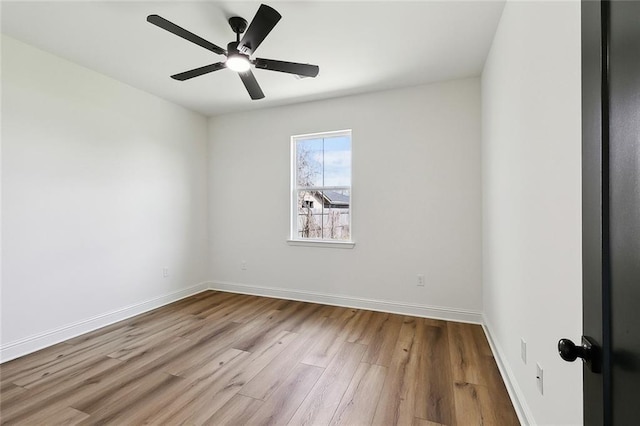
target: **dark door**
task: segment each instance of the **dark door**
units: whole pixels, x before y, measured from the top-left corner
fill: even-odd
[[[609,90],[610,96],[609,110],[610,158],[610,226],[611,322],[611,387],[613,425],[639,424],[640,402],[640,1],[617,1],[610,4],[611,35],[610,40]]]
[[[563,357],[583,356],[592,359],[584,364],[584,419],[586,425],[626,425],[639,424],[640,402],[640,1],[598,1],[582,0],[582,70],[583,190],[583,332],[586,338],[575,346],[565,342]]]

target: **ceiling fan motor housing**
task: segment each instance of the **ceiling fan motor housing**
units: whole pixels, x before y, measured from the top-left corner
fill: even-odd
[[[244,33],[247,27],[247,22],[244,18],[235,16],[236,17],[230,17],[228,21],[234,33],[239,34]]]
[[[242,53],[237,49],[239,42],[235,41],[227,44],[227,57],[240,56],[246,58],[248,62],[249,60],[249,56]]]

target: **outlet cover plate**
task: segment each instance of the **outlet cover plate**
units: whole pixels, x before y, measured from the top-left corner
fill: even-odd
[[[537,387],[541,395],[543,395],[543,370],[539,363],[536,363],[536,377]]]

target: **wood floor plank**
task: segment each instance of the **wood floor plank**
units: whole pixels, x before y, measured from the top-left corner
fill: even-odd
[[[291,425],[314,425],[329,424],[361,361],[367,348],[363,345],[352,343],[345,343],[339,352],[331,362],[296,412],[290,422]]]
[[[84,343],[101,339],[104,340],[105,336],[111,335],[114,336],[121,336],[126,333],[135,328],[131,323],[134,319],[127,319],[101,328],[75,337],[65,341],[63,344],[70,345],[79,345]],[[159,314],[155,315],[159,317]]]
[[[0,422],[1,424],[2,412],[2,407],[9,405],[23,398],[21,395],[28,390],[27,389],[16,385],[12,383],[7,381],[6,382],[2,381],[0,388]]]
[[[130,329],[143,327],[146,324],[152,323],[158,319],[164,318],[184,308],[205,298],[211,298],[216,297],[216,292],[203,292],[136,316],[84,334],[68,340],[64,343],[75,345],[94,339],[101,338],[106,334],[111,333],[116,330],[122,334],[126,333]],[[183,315],[187,314],[183,312]]]
[[[338,322],[340,329],[340,336],[343,341],[346,341],[349,336],[357,325],[359,317],[362,315],[362,311],[352,308],[338,307],[339,309],[334,312],[330,318],[335,318]]]
[[[356,336],[351,335],[352,337],[356,337],[356,340],[348,340],[357,343],[363,344],[369,346],[373,346],[374,339],[380,338],[380,333],[383,323],[388,319],[390,314],[382,312],[377,312],[371,311],[371,314],[366,322],[366,326],[362,333]]]
[[[28,389],[20,388],[28,392],[23,395],[22,392],[11,395],[2,391],[3,404],[6,404],[7,410],[0,409],[0,413],[4,412],[7,415],[15,412],[17,407],[24,406],[26,401],[34,403],[40,403],[39,410],[43,410],[47,403],[41,404],[53,398],[56,395],[64,395],[68,393],[90,377],[112,370],[116,366],[121,365],[121,361],[102,356],[98,358],[93,359],[93,363],[87,365],[83,368],[75,370],[72,374],[66,375],[60,378],[55,377],[50,380],[43,380]]]
[[[60,357],[58,362],[49,364],[45,368],[37,369],[31,374],[26,374],[11,381],[17,385],[28,388],[37,386],[38,384],[43,383],[70,375],[75,375],[77,371],[81,371],[90,367],[98,360],[103,358],[103,355],[92,350],[70,353],[68,356]]]
[[[440,423],[437,423],[426,420],[421,418],[415,417],[413,422],[412,425],[415,426],[447,426]]]
[[[132,368],[144,368],[147,370],[155,370],[162,371],[166,370],[165,366],[172,360],[184,358],[186,354],[192,349],[193,342],[179,337],[175,337],[168,339],[158,339],[154,345],[145,351],[138,351],[125,359],[126,365]]]
[[[453,390],[453,381],[448,340],[447,325],[434,327],[419,319],[419,331],[422,335],[422,346],[416,380],[416,391],[417,395],[414,412],[415,416],[437,423],[449,425],[453,424],[455,419],[455,406]]]
[[[516,423],[504,423],[505,418],[501,412],[493,405],[490,394],[489,389],[485,386],[461,382],[456,382],[454,391],[455,395],[455,400],[457,408],[456,415],[457,424],[462,425],[508,426],[519,424],[516,418]]]
[[[167,362],[162,368],[165,372],[176,375],[189,376],[191,371],[197,371],[199,367],[208,363],[213,358],[228,350],[236,337],[235,333],[241,328],[241,324],[227,322],[220,327],[215,327],[208,337],[198,340],[186,339],[185,349],[181,355]]]
[[[479,363],[479,357],[480,355],[473,336],[468,324],[451,322],[447,326],[453,379],[458,382],[463,382],[477,384],[482,384],[482,372]]]
[[[266,342],[260,349],[250,353],[251,354],[242,370],[235,373],[228,382],[227,387],[233,387],[235,391],[238,391],[258,374],[277,357],[288,350],[289,346],[299,335],[286,331],[282,331],[273,338],[271,342]]]
[[[379,365],[365,363],[361,363],[344,395],[329,424],[336,425],[371,424],[385,380],[387,372],[387,368]]]
[[[218,402],[218,407],[212,410],[208,410],[209,405],[216,398],[216,394],[222,389],[228,380],[227,376],[238,366],[248,359],[249,353],[234,349],[230,349],[211,361],[208,366],[204,367],[201,376],[193,380],[185,380],[172,399],[168,401],[155,412],[150,414],[144,421],[148,424],[168,424],[195,423],[194,414],[201,413],[204,417],[203,422],[207,419],[228,401],[230,397],[222,403]],[[203,394],[207,394],[209,398],[197,398]]]
[[[481,326],[348,308],[222,292],[206,291],[0,365],[0,424],[212,424],[375,424],[430,426],[474,425],[478,424],[517,425],[518,420]]]
[[[263,401],[257,400],[240,394],[236,394],[225,404],[208,419],[206,420],[204,424],[210,426],[225,426],[248,425],[249,420],[262,405]]]
[[[345,337],[341,333],[341,325],[340,319],[328,318],[323,324],[323,330],[315,339],[313,346],[307,355],[302,361],[303,363],[325,368],[331,361],[338,352],[344,342]]]
[[[122,361],[126,361],[147,355],[151,355],[159,349],[169,350],[173,347],[185,344],[185,339],[178,337],[169,335],[165,338],[154,334],[147,337],[131,343],[123,344],[113,352],[107,354],[108,357],[118,359]]]
[[[373,311],[358,310],[355,320],[345,340],[351,343],[357,343],[365,345],[371,344],[370,343],[371,336],[366,331],[370,329],[371,323],[374,313]]]
[[[39,385],[26,393],[24,399],[4,410],[3,415],[13,422],[27,417],[33,413],[52,406],[65,406],[73,404],[86,403],[93,400],[100,400],[109,396],[115,391],[121,388],[126,388],[133,385],[148,375],[157,371],[160,372],[165,364],[183,355],[183,348],[179,347],[157,358],[153,357],[145,357],[125,362],[109,358],[113,362],[112,366],[88,377],[84,375],[83,380],[73,384],[73,386],[45,386],[43,390]],[[55,381],[50,384],[57,384],[61,381]],[[61,376],[65,379],[69,376]]]
[[[247,303],[247,300],[236,295],[232,295],[222,300],[211,301],[211,303],[202,305],[196,310],[192,310],[194,316],[200,319],[217,320],[231,321],[230,316],[233,312]]]
[[[212,372],[208,368],[204,368],[201,375],[194,375],[177,398],[162,409],[147,421],[151,423],[189,423],[200,424],[206,421],[218,410],[237,394],[243,385],[254,377],[280,353],[281,353],[297,335],[287,332],[282,332],[278,339],[274,339],[271,345],[260,351],[252,353],[230,349],[242,353],[238,357],[229,362],[221,364],[216,359],[211,363],[216,371]],[[206,392],[210,398],[198,398],[199,395]]]
[[[363,361],[369,363],[384,366],[388,366],[391,360],[393,353],[402,324],[402,316],[391,314],[385,314],[382,320],[374,332],[372,343],[368,345],[368,351]]]
[[[100,424],[110,424],[119,425],[127,423],[136,424],[150,414],[156,411],[162,404],[160,403],[166,395],[175,394],[185,379],[161,372],[154,372],[127,385],[113,390],[105,397],[98,400],[94,399],[87,403],[80,402],[72,404],[72,407],[91,415],[79,424],[91,425]]]
[[[248,421],[247,424],[258,426],[269,425],[286,425],[323,372],[323,368],[298,363],[292,370],[288,377],[263,404]]]
[[[373,424],[382,426],[394,424],[411,424],[414,416],[414,406],[416,399],[416,383],[415,378],[417,374],[421,350],[421,343],[417,331],[418,319],[411,317],[405,317],[398,337],[398,341],[387,373],[385,381],[373,420]]]
[[[65,376],[53,381],[41,383],[3,405],[1,415],[3,422],[10,424],[17,423],[39,412],[61,409],[68,406],[81,395],[97,391],[101,381],[90,378],[105,375],[112,376],[114,370],[124,363],[120,361],[106,357],[101,357],[90,370],[83,371],[82,374]]]
[[[64,386],[72,386],[89,377],[111,369],[116,366],[121,365],[121,361],[104,356],[94,356],[80,362],[62,371],[57,374],[46,376],[41,379],[26,385],[26,388],[31,390],[35,393],[53,386],[60,389]]]
[[[27,356],[19,358],[0,364],[0,376],[3,382],[16,380],[16,378],[42,368],[55,362],[62,355],[70,353],[74,350],[73,346],[66,343],[62,343],[41,350]]]
[[[221,337],[229,334],[234,335],[235,331],[243,327],[243,324],[228,321],[203,319],[193,324],[181,332],[178,336],[195,341],[201,341],[205,340],[213,342],[218,341]]]
[[[19,422],[14,423],[18,425],[76,425],[90,417],[89,414],[79,411],[70,407],[63,407],[57,408],[55,408],[42,410],[30,416]]]
[[[519,424],[516,413],[509,396],[493,356],[487,355],[483,355],[480,360],[480,364],[482,367],[484,385],[489,389],[490,396],[492,404],[495,408],[496,416],[501,424],[510,425],[515,425]]]
[[[238,355],[246,353],[234,348],[215,348],[208,352],[202,350],[202,346],[195,346],[192,341],[187,354],[175,358],[166,364],[162,369],[166,373],[189,379],[197,379],[213,373],[225,364],[229,359],[231,354],[231,359]]]
[[[246,297],[238,297],[231,299],[231,303],[219,306],[215,306],[200,313],[198,316],[204,319],[229,321],[238,322],[237,320],[241,319],[244,314],[259,311],[261,306],[267,302],[264,299],[257,296],[248,296]]]
[[[473,335],[473,340],[479,354],[486,356],[493,356],[491,349],[486,336],[483,329],[481,325],[469,324],[470,333]]]
[[[280,312],[278,308],[282,305],[282,301],[277,299],[272,298],[260,297],[260,300],[249,307],[248,305],[246,310],[239,310],[234,313],[233,318],[233,322],[247,323],[266,313],[274,314],[276,312]]]
[[[287,318],[282,324],[282,328],[285,330],[296,333],[310,333],[317,332],[324,320],[323,315],[323,306],[321,305],[303,302],[297,302],[293,305],[291,310],[283,311]]]
[[[55,361],[52,361],[40,367],[32,369],[12,379],[12,382],[21,386],[28,387],[37,383],[42,379],[69,374],[79,367],[79,365],[89,361],[93,357],[97,357],[109,354],[119,347],[131,345],[145,338],[145,329],[128,329],[127,334],[119,334],[117,329],[109,333],[96,340],[91,339],[66,348],[64,353],[58,355]]]
[[[283,351],[281,355],[275,358],[253,378],[244,385],[240,391],[240,394],[260,400],[266,400],[271,394],[285,379],[292,366],[300,362],[310,350],[313,336],[307,335],[296,335],[295,340],[288,345],[286,351]]]
[[[486,390],[481,386],[463,382],[456,382],[454,387],[455,401],[457,407],[464,407],[464,410],[456,410],[456,423],[462,425],[488,425],[495,424],[495,419],[491,417],[491,413],[485,413],[483,406],[489,399],[488,395],[484,391]]]
[[[38,357],[36,356],[28,357],[32,362],[25,361],[23,366],[14,368],[6,374],[2,370],[2,380],[11,382],[20,386],[25,386],[51,374],[54,372],[65,368],[66,364],[60,365],[66,363],[67,359],[72,358],[77,350],[73,345],[65,345],[60,347],[59,351],[44,358],[40,361],[35,361]]]
[[[445,327],[451,322],[442,320],[429,318],[421,318],[421,321],[426,325],[434,327]],[[467,325],[471,325],[473,324],[469,324]]]
[[[113,351],[113,348],[118,346],[120,342],[131,342],[144,337],[146,330],[141,327],[137,327],[130,324],[124,324],[122,327],[113,329],[106,333],[86,338],[78,337],[67,342],[73,341],[72,346],[74,350],[73,355],[103,348],[107,351]]]
[[[158,384],[167,382],[181,380],[175,376],[170,375],[163,372],[154,372],[141,377],[136,377],[130,380],[117,380],[105,383],[100,392],[93,392],[88,394],[84,397],[78,398],[70,405],[77,410],[91,414],[107,410],[115,410],[126,406],[131,399],[131,395],[144,393],[144,389],[152,388]],[[123,379],[128,378],[124,375]]]
[[[255,317],[251,324],[243,328],[244,332],[233,344],[234,348],[249,352],[253,352],[272,339],[276,335],[280,334],[283,330],[279,327],[283,320],[282,312],[275,310],[270,310]]]
[[[240,303],[240,301],[235,294],[229,293],[212,292],[211,294],[208,294],[188,304],[187,306],[181,307],[180,312],[191,315],[200,316],[205,312],[214,307],[227,306],[232,305],[234,300]]]

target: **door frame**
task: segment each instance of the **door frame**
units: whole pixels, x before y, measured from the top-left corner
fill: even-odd
[[[601,347],[600,368],[602,373],[593,373],[585,363],[583,372],[584,425],[610,425],[612,417],[611,380],[611,302],[610,233],[609,209],[610,203],[609,124],[609,22],[610,5],[608,1],[581,0],[582,76],[582,219],[583,291],[583,334],[593,339]]]

